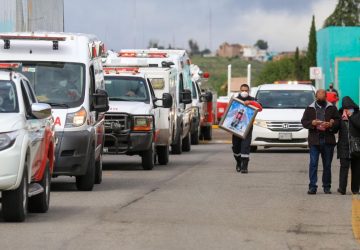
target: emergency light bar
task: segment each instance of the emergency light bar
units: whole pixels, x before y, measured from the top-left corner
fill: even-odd
[[[65,41],[66,39],[66,37],[60,37],[42,36],[31,36],[13,35],[0,35],[0,39],[4,41],[4,49],[10,49],[10,41],[13,40],[27,40],[46,41],[52,41],[53,43],[53,50],[58,50],[58,42],[61,41]]]
[[[139,68],[122,67],[104,67],[103,69],[107,75],[108,74],[111,72],[111,71],[117,73],[115,74],[126,73],[131,73],[135,74],[139,73]]]
[[[22,65],[19,63],[0,63],[0,69],[16,69],[20,67]]]
[[[118,55],[120,57],[137,58],[166,58],[168,57],[167,53],[159,52],[145,52],[141,53],[135,52],[119,52]]]

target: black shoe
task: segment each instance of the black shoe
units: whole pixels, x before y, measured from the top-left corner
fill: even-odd
[[[241,172],[243,174],[248,174],[248,169],[242,169]]]
[[[324,189],[324,193],[327,194],[332,194],[331,190],[329,189]]]
[[[314,195],[318,192],[314,189],[309,189],[307,193],[307,194],[312,195]]]
[[[359,191],[352,191],[353,195],[355,195],[359,194]]]
[[[239,164],[236,165],[236,170],[237,172],[241,172],[241,166],[240,168]]]
[[[341,194],[341,195],[345,195],[346,193],[346,192],[339,188],[338,188],[337,192]]]

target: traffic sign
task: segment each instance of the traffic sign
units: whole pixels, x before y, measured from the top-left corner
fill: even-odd
[[[310,79],[313,80],[321,80],[323,78],[322,73],[322,68],[320,67],[310,67]]]

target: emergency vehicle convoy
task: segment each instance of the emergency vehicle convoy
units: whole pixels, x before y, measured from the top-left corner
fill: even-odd
[[[176,102],[177,111],[174,116],[175,122],[175,127],[171,147],[171,152],[174,154],[180,154],[184,151],[187,152],[191,150],[191,135],[190,130],[193,113],[192,104],[192,92],[191,94],[192,85],[191,76],[189,67],[191,63],[189,58],[185,50],[168,50],[148,49],[146,50],[121,50],[119,53],[119,57],[115,60],[122,65],[148,67],[171,67],[176,69],[175,87],[176,89],[176,98],[174,98],[174,102]]]
[[[1,62],[8,62],[21,63],[17,71],[23,74],[30,80],[38,100],[52,106],[57,142],[55,153],[55,164],[53,174],[54,178],[60,175],[75,176],[78,190],[88,191],[92,190],[95,183],[100,183],[102,179],[102,158],[104,131],[104,114],[108,109],[108,98],[105,88],[101,60],[101,55],[104,51],[104,44],[92,35],[60,33],[52,33],[36,32],[34,33],[8,33],[0,34]]]
[[[2,193],[2,214],[5,221],[20,222],[24,220],[28,211],[44,213],[49,209],[51,175],[53,171],[55,142],[54,137],[54,125],[51,113],[51,106],[43,103],[39,103],[35,95],[32,87],[28,79],[21,74],[13,72],[12,70],[19,68],[21,64],[9,63],[0,63],[0,159],[1,163],[0,172],[0,190]]]
[[[162,100],[156,97],[150,81],[144,73],[139,72],[139,68],[131,67],[123,67],[113,63],[111,54],[106,61],[104,69],[105,75],[105,86],[109,95],[110,103],[110,109],[105,116],[105,143],[104,152],[110,154],[117,154],[140,155],[142,158],[142,166],[144,170],[149,170],[153,169],[157,153],[162,164],[167,164],[168,158],[168,152],[161,147],[157,152],[156,144],[160,130],[160,110],[158,102],[160,100],[164,101],[162,107],[167,108],[172,107],[172,98],[170,94],[166,93],[162,93]]]

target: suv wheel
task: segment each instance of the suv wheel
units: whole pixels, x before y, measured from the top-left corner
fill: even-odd
[[[156,152],[157,150],[158,161],[160,165],[167,165],[169,161],[169,147],[167,146],[158,146]]]
[[[49,161],[47,161],[47,162],[44,174],[42,180],[38,183],[44,188],[44,192],[41,193],[35,196],[29,198],[29,212],[39,213],[43,213],[47,212],[49,208],[50,198],[50,194],[51,176],[50,172]]]
[[[171,145],[171,153],[174,154],[182,154],[182,131],[180,131],[180,132],[175,143]]]
[[[154,168],[155,154],[154,150],[154,146],[152,145],[149,150],[142,152],[141,156],[142,160],[142,166],[144,170],[152,170]]]
[[[25,167],[23,172],[23,176],[20,185],[17,189],[8,191],[2,191],[2,211],[4,220],[10,222],[20,222],[24,221],[27,213],[28,203],[28,178],[27,167]]]
[[[203,136],[204,140],[212,140],[212,126],[206,126],[208,127],[204,127],[203,130]]]
[[[95,163],[95,184],[101,184],[102,180],[102,168],[103,170],[102,161],[102,155],[100,155],[98,159]]]
[[[197,145],[199,144],[200,132],[199,134],[200,129],[198,127],[197,130],[193,133],[191,135],[191,144],[193,145]]]
[[[78,190],[81,191],[92,191],[95,181],[95,155],[94,148],[92,148],[90,154],[88,161],[88,167],[86,172],[85,175],[80,176],[76,176],[76,185]]]
[[[189,152],[191,149],[191,134],[190,131],[184,139],[183,138],[182,145],[182,150],[185,152]]]

